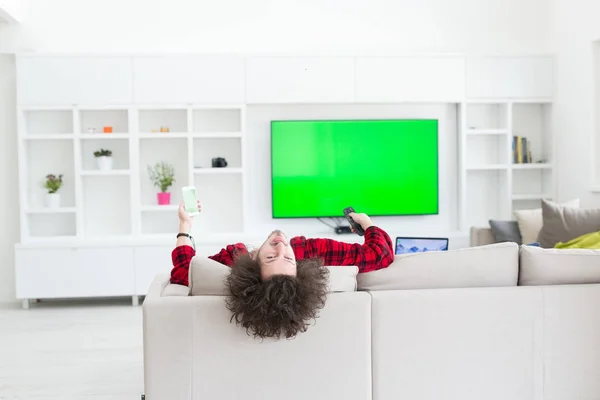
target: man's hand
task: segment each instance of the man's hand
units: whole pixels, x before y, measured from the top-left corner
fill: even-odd
[[[365,232],[369,227],[373,226],[373,224],[369,216],[363,213],[351,213],[349,214],[348,214],[352,219],[362,227]]]
[[[190,215],[188,213],[185,209],[184,203],[182,202],[179,207],[178,214],[180,222],[180,232],[185,233],[190,233],[188,232],[191,228],[193,223],[193,217]],[[201,208],[200,201],[198,201],[198,211],[201,211]]]

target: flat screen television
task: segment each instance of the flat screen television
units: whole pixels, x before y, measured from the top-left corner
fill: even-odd
[[[327,120],[271,121],[272,218],[291,218],[342,217],[344,207],[352,206],[358,212],[364,212],[371,216],[425,215],[438,214],[438,120],[412,120]]]

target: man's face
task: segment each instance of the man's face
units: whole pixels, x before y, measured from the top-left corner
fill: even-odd
[[[275,275],[287,275],[296,276],[296,258],[287,238],[283,232],[276,230],[271,233],[259,249],[256,255],[261,265],[261,271],[262,279],[265,280]]]

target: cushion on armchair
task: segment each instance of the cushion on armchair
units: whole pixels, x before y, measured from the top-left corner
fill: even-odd
[[[522,243],[532,243],[538,241],[538,236],[542,228],[543,224],[542,208],[536,208],[538,209],[519,210],[515,211],[514,214],[518,223],[519,228],[522,239]],[[562,206],[574,208],[579,208],[580,203],[579,199],[574,199],[561,204]]]
[[[517,221],[505,220],[489,220],[490,227],[496,243],[507,242],[513,242],[518,244],[522,244],[522,240],[519,228]]]
[[[583,235],[600,230],[600,208],[576,208],[568,207],[544,200],[542,200],[542,209],[543,225],[538,236],[538,240],[543,248],[551,248],[560,242],[568,242]]]

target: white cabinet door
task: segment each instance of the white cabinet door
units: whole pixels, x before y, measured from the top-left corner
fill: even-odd
[[[24,248],[16,248],[15,253],[16,297],[20,299],[51,298],[69,297],[79,290],[72,281],[77,278],[77,248],[42,248],[38,249]]]
[[[471,98],[550,98],[553,94],[554,73],[553,68],[553,58],[549,57],[483,57],[467,59],[467,96]]]
[[[394,102],[421,101],[460,102],[465,96],[465,59],[461,57],[359,57],[356,61],[356,102]]]
[[[171,256],[173,250],[173,246],[142,246],[135,248],[134,252],[135,256],[135,294],[140,295],[146,295],[151,283],[158,274],[169,274],[173,266]]]
[[[123,247],[113,248],[41,248],[37,249],[27,248],[16,250],[16,267],[17,297],[21,299],[26,298],[59,298],[80,297],[129,296],[133,294],[134,288],[134,264],[132,248]]]
[[[18,103],[22,105],[70,105],[74,104],[93,105],[113,105],[128,104],[132,102],[132,64],[130,58],[122,57],[62,57],[26,56],[18,58],[17,65],[17,81]]]
[[[247,81],[246,102],[254,103],[345,103],[354,101],[354,86],[355,78],[353,58],[335,57],[326,58],[312,57],[250,57],[246,64]]]
[[[78,263],[77,268],[80,273],[76,282],[84,288],[82,292],[86,295],[93,296],[111,296],[132,295],[134,290],[134,255],[133,248],[127,247],[101,248],[90,247],[78,249]]]
[[[134,62],[134,93],[135,102],[143,104],[192,103],[199,104],[203,103],[214,104],[240,104],[244,102],[244,58],[240,56],[159,56],[155,57],[135,57]]]

